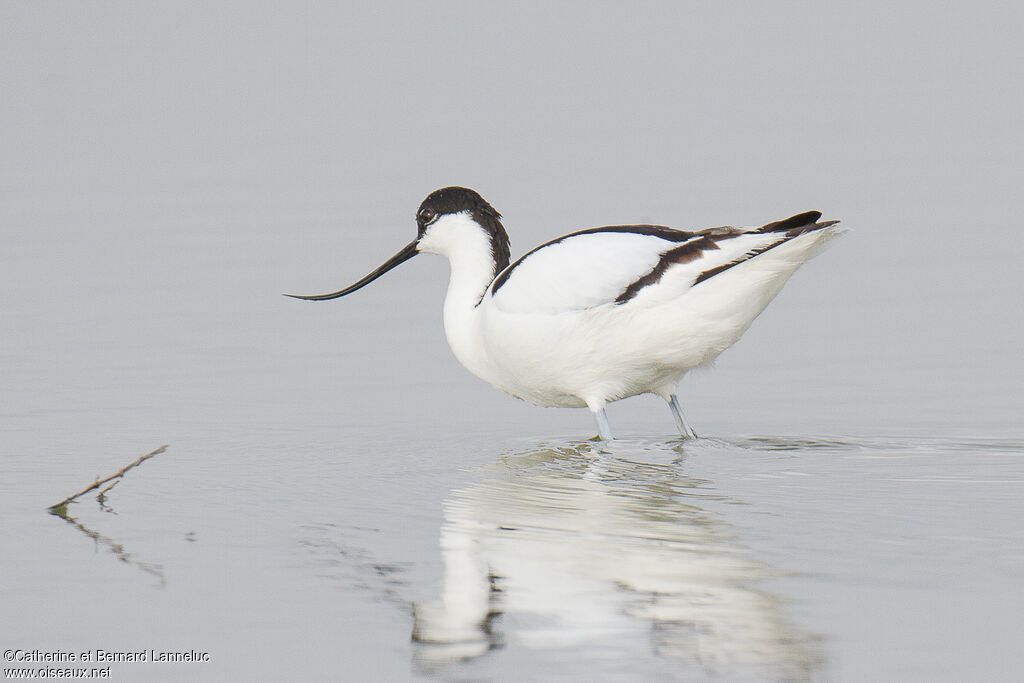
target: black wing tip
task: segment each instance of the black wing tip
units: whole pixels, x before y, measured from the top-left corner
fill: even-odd
[[[783,220],[770,223],[763,226],[757,232],[764,233],[781,232],[800,231],[812,228],[816,229],[831,226],[840,221],[829,221],[822,223],[817,223],[823,214],[820,211],[812,210],[795,215]]]

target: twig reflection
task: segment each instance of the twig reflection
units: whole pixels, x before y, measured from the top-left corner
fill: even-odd
[[[121,561],[134,566],[158,579],[158,587],[162,588],[167,584],[162,565],[144,562],[134,558],[132,554],[126,551],[123,545],[89,528],[74,518],[67,514],[66,508],[59,510],[50,510],[51,514],[59,517],[78,529],[93,540],[97,549],[104,548],[114,555]],[[106,512],[114,513],[105,502],[100,501],[101,508]]]

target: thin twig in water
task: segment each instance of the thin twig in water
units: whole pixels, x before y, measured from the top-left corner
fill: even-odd
[[[74,501],[81,496],[113,480],[119,480],[122,477],[131,469],[139,465],[150,458],[162,453],[167,449],[168,445],[163,445],[158,448],[142,456],[116,473],[101,480],[98,480],[81,491],[48,508],[49,512],[62,516],[66,516],[66,506]],[[117,484],[117,481],[112,485],[100,493],[101,495]]]
[[[108,492],[114,488],[121,480],[117,479],[107,487],[101,490],[98,496],[104,496]]]

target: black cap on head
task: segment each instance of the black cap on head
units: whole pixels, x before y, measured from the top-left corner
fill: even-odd
[[[437,216],[467,211],[474,214],[488,215],[496,219],[501,219],[500,214],[474,190],[465,187],[451,186],[434,191],[423,200],[417,213],[418,217],[426,211],[431,212]]]
[[[510,247],[507,234],[500,221],[501,214],[496,210],[474,190],[458,186],[451,186],[436,190],[427,196],[420,205],[416,219],[421,237],[429,225],[444,215],[466,212],[487,232],[490,239],[495,266],[495,276],[508,266],[510,258]]]

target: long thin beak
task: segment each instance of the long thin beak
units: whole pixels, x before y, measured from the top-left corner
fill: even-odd
[[[338,298],[351,293],[363,287],[417,254],[417,242],[413,241],[375,270],[357,282],[342,290],[333,293],[317,295],[298,295],[284,294],[287,296],[299,299],[314,301],[320,301]]]

